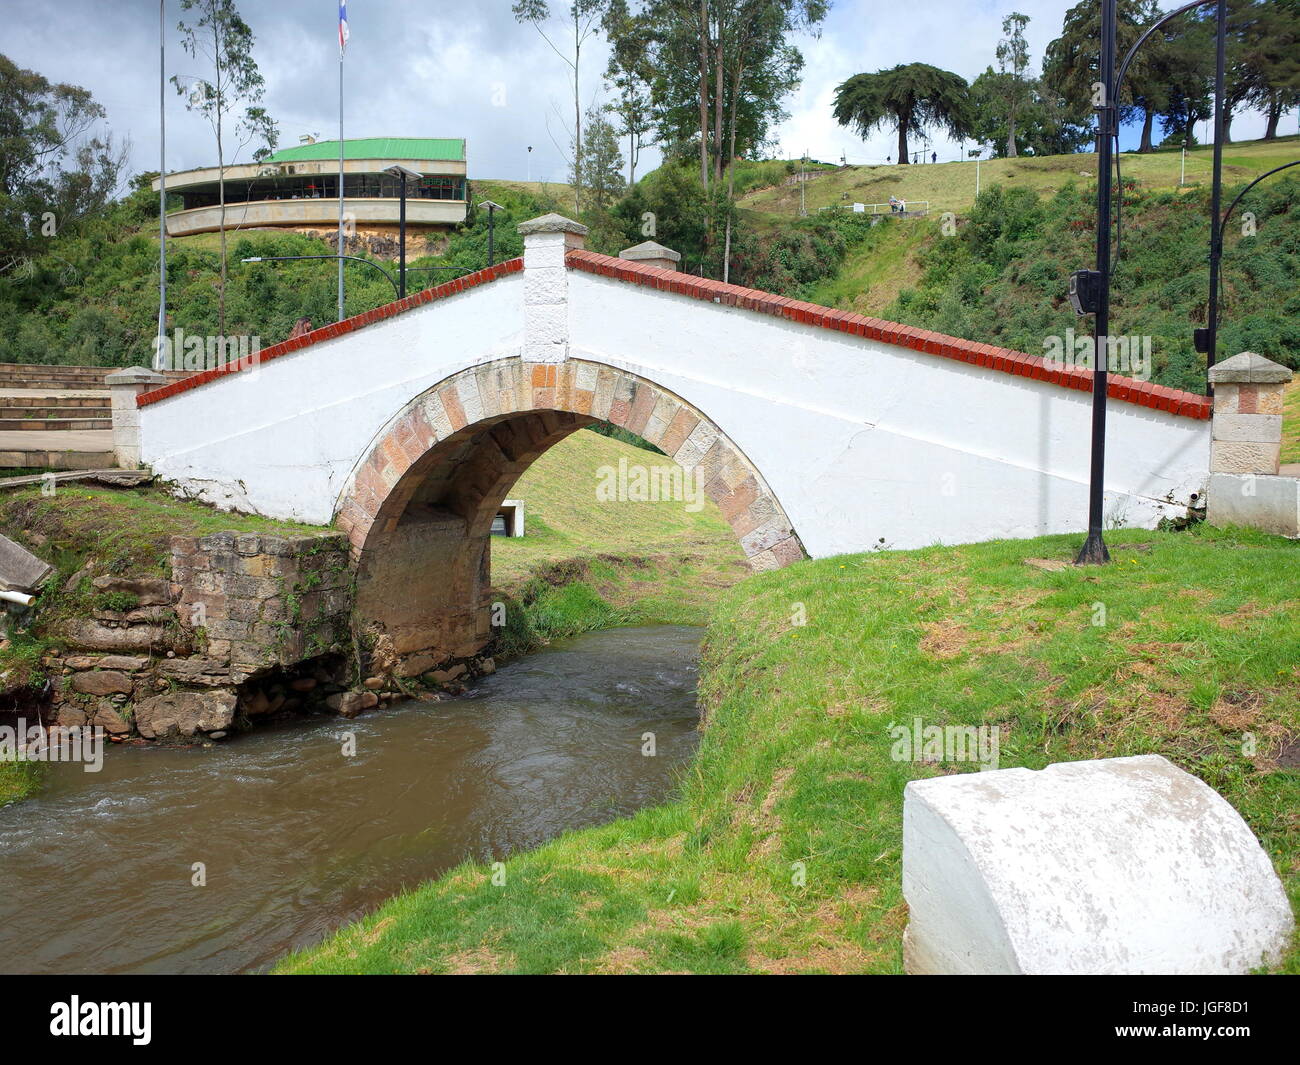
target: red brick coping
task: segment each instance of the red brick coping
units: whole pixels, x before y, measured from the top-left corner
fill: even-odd
[[[1016,375],[1030,377],[1069,388],[1091,391],[1093,372],[1082,368],[1050,367],[1043,358],[848,312],[751,289],[583,250],[567,252],[567,265],[587,272],[716,303],[769,314],[806,324],[856,335]],[[1113,374],[1108,377],[1108,394],[1111,398],[1197,419],[1209,419],[1212,407],[1210,398]]]
[[[1092,389],[1092,372],[1084,368],[1049,366],[1044,358],[794,299],[583,250],[568,251],[566,265],[586,272],[716,303],[772,315],[805,324],[851,334],[1019,376],[1024,376],[1084,392]],[[259,361],[267,361],[428,303],[523,270],[522,257],[490,267],[262,350]],[[1196,419],[1209,420],[1213,406],[1209,397],[1112,374],[1108,379],[1109,398]],[[136,396],[140,407],[177,395],[238,370],[234,366],[205,371]]]
[[[509,260],[381,306],[364,313],[315,329],[300,336],[263,349],[259,353],[259,364],[290,353],[324,340],[343,335],[418,306],[459,293],[506,275],[523,271],[523,258]],[[237,364],[200,372],[189,377],[141,394],[136,397],[137,406],[141,407],[166,399],[230,374],[240,372]]]

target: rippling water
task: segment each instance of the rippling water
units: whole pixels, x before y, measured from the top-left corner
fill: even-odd
[[[0,972],[225,972],[265,968],[287,950],[309,944],[400,891],[470,858],[493,862],[570,829],[611,820],[663,799],[697,745],[695,687],[699,630],[677,626],[611,630],[579,637],[502,668],[462,698],[442,703],[409,702],[350,721],[320,718],[267,728],[212,747],[184,749],[110,748],[99,774],[69,764],[53,764],[41,795],[0,810]],[[642,733],[656,733],[658,757],[642,756]],[[191,886],[195,862],[206,865],[206,887]],[[357,736],[355,757],[340,753],[349,731]]]

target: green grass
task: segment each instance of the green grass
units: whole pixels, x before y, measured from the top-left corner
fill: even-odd
[[[1300,463],[1300,376],[1291,382],[1284,395],[1283,438],[1281,463]]]
[[[817,304],[874,316],[880,316],[905,287],[917,285],[923,273],[915,255],[933,235],[932,227],[913,224],[906,220],[893,220],[886,218],[876,227],[871,237],[850,248],[838,273],[806,288],[804,298]]]
[[[6,491],[0,498],[0,530],[53,564],[79,562],[94,557],[105,571],[144,576],[167,574],[171,535],[205,535],[222,531],[309,534],[322,532],[320,527],[222,511],[200,503],[179,499],[155,487],[119,489],[70,484],[58,485],[55,495],[44,496],[39,485]]]
[[[753,577],[725,593],[709,629],[702,665],[701,700],[708,717],[699,753],[675,800],[605,826],[569,834],[507,862],[505,886],[494,886],[489,869],[468,863],[383,905],[376,913],[280,963],[281,972],[899,972],[906,914],[900,887],[902,790],[908,780],[971,767],[892,762],[888,725],[920,715],[926,724],[1000,725],[1002,765],[1036,768],[1064,760],[1160,753],[1215,787],[1243,815],[1268,851],[1295,905],[1300,906],[1300,773],[1277,764],[1300,719],[1300,544],[1259,534],[1198,528],[1186,534],[1127,531],[1110,534],[1115,563],[1105,569],[1039,568],[1026,560],[1067,561],[1080,543],[1070,536],[824,559]],[[1300,950],[1294,942],[1282,969],[1300,973]],[[1105,625],[1094,625],[1098,602],[1106,606]],[[1245,754],[1244,734],[1255,737],[1255,753]]]
[[[810,213],[822,207],[860,202],[885,204],[892,194],[909,202],[928,201],[931,215],[945,211],[967,213],[975,200],[976,164],[974,160],[930,165],[853,166],[821,176],[806,185],[805,202]],[[1042,195],[1052,195],[1071,181],[1084,186],[1095,180],[1097,161],[1093,152],[1068,155],[987,160],[978,164],[981,189],[998,183],[1008,188],[1030,188]],[[1230,146],[1224,156],[1224,184],[1243,183],[1284,162],[1295,158],[1300,138],[1292,136],[1269,142],[1246,142]],[[1180,175],[1180,153],[1161,152],[1144,155],[1125,153],[1121,156],[1121,174],[1151,188],[1177,188]],[[754,191],[741,199],[741,206],[777,215],[790,216],[799,213],[799,188],[778,186]],[[1209,185],[1212,148],[1202,147],[1187,153],[1186,185]]]
[[[27,762],[10,763],[0,761],[0,807],[31,797],[40,789],[43,773],[43,763]]]
[[[747,573],[743,552],[715,504],[706,499],[702,508],[691,512],[681,501],[639,502],[601,502],[597,497],[598,472],[603,466],[616,469],[621,458],[630,465],[673,466],[669,458],[590,431],[579,431],[553,447],[531,466],[510,493],[525,502],[526,537],[492,539],[492,574],[495,587],[525,602],[532,635],[525,629],[512,630],[511,651],[525,649],[539,638],[549,638],[621,624],[705,624],[719,589],[735,583]]]

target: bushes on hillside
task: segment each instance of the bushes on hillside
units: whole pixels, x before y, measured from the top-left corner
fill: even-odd
[[[1095,198],[1091,192],[1069,186],[1040,203],[1030,190],[995,187],[985,191],[954,236],[945,237],[937,229],[921,258],[924,271],[918,287],[903,290],[885,315],[905,323],[1041,355],[1046,338],[1089,330],[1092,319],[1079,320],[1066,299],[1070,272],[1094,265]],[[1112,334],[1151,338],[1153,380],[1163,384],[1203,393],[1205,381],[1204,356],[1193,351],[1192,330],[1205,322],[1208,289],[1208,193],[1149,192],[1138,187],[1126,189],[1119,252],[1112,283]],[[1239,209],[1253,213],[1254,235],[1242,231],[1240,214],[1229,222],[1223,265],[1223,290],[1218,351],[1221,358],[1249,349],[1294,368],[1300,364],[1300,181],[1281,180],[1253,189]]]

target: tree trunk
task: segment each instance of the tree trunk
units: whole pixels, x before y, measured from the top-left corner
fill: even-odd
[[[700,0],[699,9],[699,45],[698,50],[699,74],[700,161],[702,187],[707,191],[709,184],[708,157],[708,35],[707,0]]]
[[[1144,110],[1144,118],[1139,153],[1148,153],[1153,151],[1152,138],[1152,133],[1154,114],[1152,110],[1148,108]]]
[[[575,136],[574,143],[575,211],[581,212],[582,170],[583,153],[582,144],[579,69],[581,42],[577,5],[573,9],[574,22],[575,50],[573,69],[575,117]]]
[[[1226,106],[1224,108],[1222,132],[1223,130],[1223,142],[1225,145],[1231,142],[1230,130],[1232,118],[1232,112],[1230,107]]]
[[[744,68],[739,62],[733,82],[728,145],[728,212],[723,262],[723,282],[729,281],[729,266],[731,242],[732,216],[734,209],[734,168],[737,114],[741,82]]]
[[[714,181],[721,182],[723,173],[724,139],[723,112],[723,81],[722,28],[720,22],[718,29],[719,35],[714,48],[714,58],[716,69],[715,76],[714,133],[715,148]]]
[[[898,163],[906,165],[910,163],[907,138],[907,123],[900,118],[898,125]]]
[[[1006,156],[1009,158],[1017,158],[1017,152],[1015,134],[1015,118],[1014,114],[1008,114],[1008,128],[1006,146]]]
[[[221,267],[219,293],[219,324],[218,335],[225,338],[225,309],[227,274],[226,208],[224,181],[224,160],[220,119],[218,116],[217,136],[219,179],[219,199],[220,205],[219,222]]]
[[[1267,110],[1267,125],[1263,139],[1267,141],[1276,139],[1278,126],[1282,112],[1282,105],[1279,93],[1273,93],[1270,98]]]

